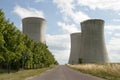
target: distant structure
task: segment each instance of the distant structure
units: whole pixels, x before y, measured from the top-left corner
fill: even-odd
[[[45,41],[45,36],[46,30],[45,32],[46,26],[46,20],[42,18],[36,17],[28,17],[23,19],[22,19],[23,33],[27,35],[28,35],[29,39],[30,38],[34,41],[39,41],[45,44],[46,40]]]
[[[70,63],[78,64],[78,62],[80,51],[80,44],[81,36],[80,38],[81,34],[82,33],[73,33],[70,35],[71,39],[71,51],[69,64]]]
[[[105,44],[104,37],[104,21],[99,19],[90,19],[92,20],[88,20],[81,22],[81,33],[72,33],[71,36],[71,51],[69,60],[69,64],[87,63],[101,63],[108,62],[108,56]]]

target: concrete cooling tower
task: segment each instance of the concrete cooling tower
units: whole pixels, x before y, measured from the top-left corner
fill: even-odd
[[[70,57],[69,63],[73,64],[71,63],[77,64],[78,62],[80,51],[80,44],[81,36],[80,38],[81,34],[82,33],[73,33],[69,36],[71,36],[71,44],[72,42],[71,46],[71,50],[70,54],[71,52]]]
[[[82,60],[83,63],[101,63],[108,62],[108,56],[105,44],[104,37],[104,21],[99,19],[90,19],[92,20],[87,20],[82,22],[81,25],[81,31],[82,31],[80,36],[77,36],[81,38],[77,38],[75,39],[79,39],[78,45],[77,43],[76,45],[72,42],[71,43],[71,52],[69,62],[71,64],[75,64],[77,63],[73,61],[78,61],[79,64]],[[76,57],[78,58],[73,58],[73,56],[76,56],[76,52],[79,54],[77,54],[79,57],[80,58]],[[77,47],[77,50],[74,51],[75,47],[74,46],[76,46],[77,46],[80,45],[78,49]],[[73,47],[73,43],[74,45]],[[72,61],[74,62],[71,62]]]
[[[46,30],[45,32],[46,24],[46,20],[42,18],[36,17],[26,17],[28,18],[24,18],[22,21],[23,31],[24,34],[28,35],[28,37],[32,39],[34,41],[39,41],[43,43],[45,43],[46,42],[45,37]]]

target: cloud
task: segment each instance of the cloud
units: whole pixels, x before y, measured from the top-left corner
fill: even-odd
[[[64,49],[69,49],[70,45],[69,44],[70,40],[69,42],[69,34],[55,35],[53,35],[47,34],[46,38],[47,37],[46,41],[47,39],[47,43],[50,48],[60,50],[64,50],[62,49],[66,50]]]
[[[68,50],[55,50],[51,49],[50,51],[54,54],[55,59],[61,64],[63,64],[68,63],[69,55],[70,55],[70,51]]]
[[[16,5],[18,6],[15,6],[13,12],[15,13],[22,18],[29,17],[39,17],[44,18],[44,16],[43,12],[33,8],[24,8],[20,6]]]
[[[109,55],[110,59],[110,61],[115,62],[119,62],[120,60],[120,56],[119,58],[120,52],[120,44],[119,46],[120,42],[120,38],[117,37],[113,37],[109,42],[107,45]]]
[[[53,35],[47,34],[46,38],[48,47],[50,50],[54,55],[57,61],[61,64],[67,63],[69,55],[70,43],[69,36],[71,36],[67,34],[57,35]]]
[[[106,36],[110,36],[109,42],[108,40],[107,42],[107,46],[109,57],[111,62],[119,62],[120,60],[120,56],[119,58],[120,52],[120,44],[119,46],[120,42],[120,26],[116,25],[107,25],[106,27],[105,25],[105,30],[107,33],[111,33]]]
[[[70,13],[72,14],[68,17],[70,17],[71,16],[73,20],[76,24],[78,24],[83,21],[91,18],[86,14],[83,12],[79,11],[77,12]]]
[[[113,37],[109,42],[108,44],[109,50],[120,50],[120,45],[117,44],[120,44],[120,38],[116,37]]]
[[[120,19],[113,19],[114,22],[120,22]]]
[[[115,33],[115,35],[114,33],[115,37],[119,37],[120,39],[120,33]]]
[[[35,0],[36,3],[39,3],[45,1],[43,0]]]
[[[68,34],[70,33],[79,31],[78,27],[77,29],[78,24],[81,24],[79,23],[85,20],[90,19],[90,18],[87,14],[82,11],[78,10],[77,6],[78,7],[80,7],[84,6],[89,7],[89,8],[94,10],[96,9],[111,10],[119,11],[120,9],[120,1],[116,0],[53,0],[53,3],[56,4],[57,8],[59,9],[61,14],[62,14],[63,21],[59,21],[57,22],[58,26],[62,28],[63,32],[66,32]],[[105,26],[105,31],[110,38],[111,39],[107,40],[107,46],[109,55],[111,60],[114,61],[116,60],[114,59],[115,57],[117,62],[119,57],[120,56],[116,56],[119,55],[120,50],[120,46],[117,44],[120,44],[119,42],[120,42],[119,36],[120,34],[117,32],[120,32],[120,26],[114,25],[109,25]],[[118,19],[115,20],[115,19],[112,21],[118,21]],[[70,54],[65,54],[68,55]],[[58,52],[59,54],[59,51]]]
[[[120,32],[120,26],[116,25],[108,25],[104,27],[106,28],[105,29],[110,31],[114,31],[119,30]]]
[[[54,2],[60,10],[60,13],[63,14],[63,18],[69,18],[67,20],[71,19],[74,23],[79,24],[79,22],[81,22],[87,19],[91,19],[90,18],[88,15],[81,11],[76,11],[76,9],[75,5],[76,5],[74,1],[75,0],[53,0],[53,4]]]
[[[63,31],[63,33],[67,34],[65,35],[56,35],[58,36],[58,40],[60,37],[62,40],[59,40],[56,42],[59,43],[59,47],[62,47],[61,49],[63,50],[59,50],[55,51],[53,49],[53,53],[57,53],[55,54],[56,56],[56,60],[57,58],[60,63],[65,63],[67,62],[68,64],[68,61],[70,53],[70,33],[76,32],[80,31],[77,26],[84,20],[91,18],[83,12],[81,11],[76,11],[76,9],[75,5],[76,5],[74,1],[75,0],[53,0],[53,3],[56,4],[56,5],[60,12],[61,15],[62,13],[62,17],[63,21],[58,21],[57,24]],[[69,45],[69,47],[67,46],[68,48],[67,49],[64,47],[62,46],[66,46],[64,45]],[[56,48],[58,46],[57,44]],[[64,36],[64,38],[62,37]]]
[[[72,4],[73,2],[73,0],[53,0],[53,4],[54,2],[60,10],[61,13],[71,14],[68,12],[72,12],[72,9],[74,9],[74,5]]]
[[[120,1],[118,0],[77,0],[78,5],[81,6],[85,6],[89,7],[89,8],[94,10],[98,8],[98,9],[111,10],[119,11],[120,9]]]
[[[59,27],[60,26],[63,30],[63,31],[69,33],[78,32],[79,31],[76,26],[75,24],[67,24],[63,22],[59,22],[57,23]]]
[[[109,53],[109,57],[111,62],[120,62],[120,56],[119,58],[120,54],[120,52],[119,54],[120,50],[116,51],[111,51],[111,53]]]

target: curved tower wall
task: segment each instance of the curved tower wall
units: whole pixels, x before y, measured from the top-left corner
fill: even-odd
[[[26,17],[28,18],[24,18],[22,21],[23,31],[24,34],[28,35],[28,37],[32,39],[34,41],[39,41],[43,43],[45,43],[46,42],[45,37],[45,33],[46,33],[45,29],[46,27],[46,23],[45,19],[37,17]]]
[[[80,56],[80,44],[81,36],[80,38],[81,34],[82,33],[73,33],[70,35],[71,39],[71,49],[69,61],[70,64],[78,64],[79,54]]]
[[[82,52],[80,52],[84,54],[83,61],[83,62],[87,63],[92,62],[108,62],[108,57],[106,48],[104,38],[104,21],[102,20],[97,19],[93,19],[91,20],[87,20],[81,23],[82,35],[82,44],[81,46]]]
[[[105,44],[104,37],[104,21],[99,19],[90,19],[92,20],[87,20],[81,23],[81,33],[72,33],[71,36],[71,49],[69,61],[70,64],[79,64],[80,62],[87,63],[101,63],[108,62],[108,56]]]

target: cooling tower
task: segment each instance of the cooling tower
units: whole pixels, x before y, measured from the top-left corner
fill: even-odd
[[[80,53],[80,43],[81,37],[81,33],[73,33],[70,35],[71,39],[71,49],[69,63],[72,64],[78,64],[79,57]]]
[[[108,56],[105,44],[104,37],[104,21],[99,19],[90,19],[92,20],[88,20],[81,22],[81,33],[76,34],[76,33],[71,35],[71,51],[69,61],[70,64],[74,64],[79,63],[82,61],[82,63],[101,63],[108,62]]]
[[[92,63],[96,62],[94,63],[98,62],[97,63],[101,62],[99,63],[104,62],[108,62],[108,57],[105,44],[104,37],[104,21],[99,19],[90,19],[92,20],[87,20],[81,23],[82,37],[82,41],[81,39],[82,43],[81,48],[82,49],[81,53],[84,54],[83,58],[83,62],[85,63],[89,63],[94,62]]]
[[[26,17],[28,18],[24,18],[22,21],[23,31],[24,34],[28,35],[28,37],[32,39],[34,41],[39,41],[43,43],[44,43],[46,42],[45,37],[45,33],[46,23],[45,19],[37,17]]]

